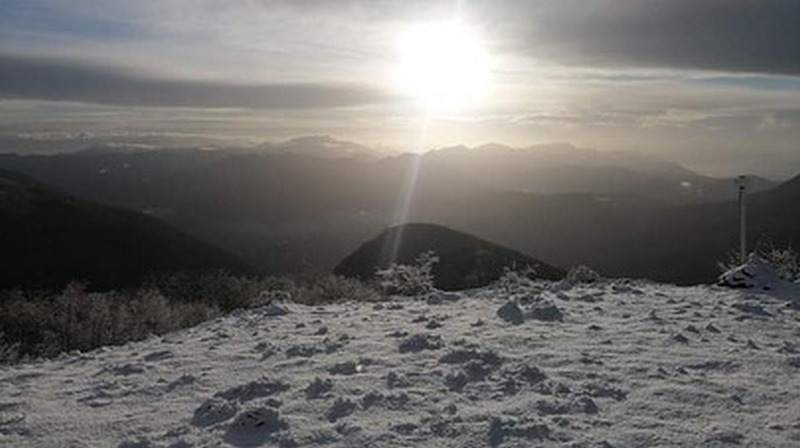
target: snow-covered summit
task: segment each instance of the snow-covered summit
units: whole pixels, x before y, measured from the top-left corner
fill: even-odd
[[[289,303],[246,310],[166,336],[85,353],[68,353],[57,359],[0,368],[0,446],[17,447],[329,447],[578,447],[713,446],[796,447],[800,436],[800,311],[768,296],[754,297],[749,291],[711,286],[684,288],[632,281],[601,281],[551,289],[551,283],[534,283],[521,288],[488,288],[448,294],[446,300],[397,299],[380,303],[343,303],[312,307]]]

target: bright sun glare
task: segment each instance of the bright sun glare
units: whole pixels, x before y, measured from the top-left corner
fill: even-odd
[[[477,104],[487,96],[490,86],[490,70],[489,57],[485,46],[476,31],[458,21],[439,21],[411,26],[398,38],[398,59],[393,75],[395,87],[403,94],[412,98],[429,112],[455,112]]]

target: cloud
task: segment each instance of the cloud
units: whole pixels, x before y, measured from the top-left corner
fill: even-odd
[[[793,0],[600,0],[590,2],[575,0],[516,2],[502,0],[476,3],[477,16],[485,18],[487,24],[494,23],[509,48],[536,58],[543,58],[576,65],[631,67],[654,67],[800,75],[800,28],[796,25],[800,12],[800,2]]]
[[[0,54],[0,98],[82,102],[134,106],[148,106],[214,108],[283,109],[325,108],[345,108],[390,102],[393,98],[387,93],[375,87],[353,84],[307,83],[244,84],[216,81],[203,81],[139,75],[116,68],[99,66],[68,60]]]
[[[319,1],[295,2],[303,14],[338,15],[342,20],[382,22],[401,20],[423,20],[433,15],[454,14],[459,4],[461,15],[482,27],[487,35],[493,37],[498,51],[522,54],[538,60],[545,60],[572,65],[598,67],[651,67],[680,69],[800,75],[800,28],[797,24],[800,13],[800,3],[796,0],[475,0],[459,1],[391,1],[343,0],[336,2]],[[275,0],[262,3],[275,6]]]

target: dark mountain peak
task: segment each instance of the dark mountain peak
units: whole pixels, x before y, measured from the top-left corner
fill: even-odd
[[[365,243],[341,262],[334,270],[335,274],[367,280],[372,278],[377,270],[387,268],[391,263],[412,264],[420,254],[432,250],[440,260],[434,268],[435,283],[440,289],[455,290],[484,286],[499,278],[507,267],[533,267],[541,278],[556,279],[564,276],[562,271],[522,253],[495,244],[477,237],[442,226],[423,223],[412,223],[391,227],[375,238]]]
[[[775,192],[781,194],[800,195],[800,173],[798,175],[784,182],[775,188]]]

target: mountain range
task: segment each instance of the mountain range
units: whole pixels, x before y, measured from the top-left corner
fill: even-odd
[[[608,276],[640,276],[682,284],[714,281],[717,271],[716,262],[737,245],[737,192],[732,179],[710,178],[673,163],[631,153],[609,153],[560,144],[514,149],[499,145],[445,148],[421,154],[382,156],[366,151],[363,146],[320,136],[298,139],[283,145],[222,150],[172,149],[124,151],[91,151],[54,155],[0,154],[0,167],[22,172],[82,199],[126,208],[154,216],[194,236],[234,253],[263,272],[278,274],[330,272],[347,254],[388,227],[405,222],[426,222],[447,226],[527,254],[561,268],[586,263]],[[800,244],[795,200],[796,180],[781,185],[765,179],[751,177],[751,245],[765,237],[778,244]]]

